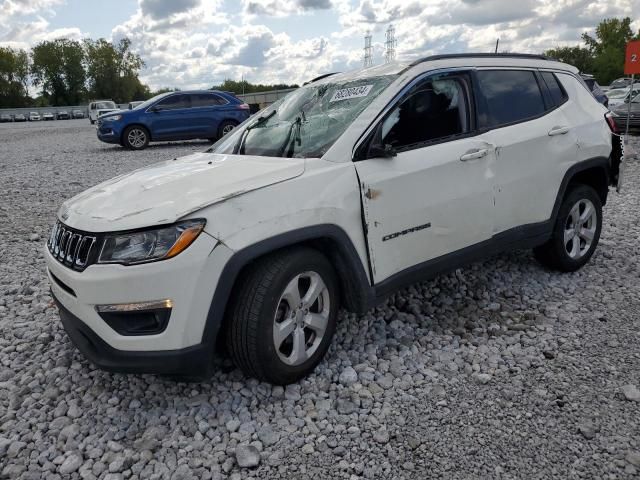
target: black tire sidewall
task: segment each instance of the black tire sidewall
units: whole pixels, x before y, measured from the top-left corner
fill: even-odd
[[[318,252],[304,250],[291,257],[282,271],[277,275],[262,304],[257,328],[258,338],[264,340],[258,342],[257,356],[265,375],[272,383],[281,384],[289,384],[294,382],[310,373],[323,358],[330,345],[335,331],[337,316],[339,308],[339,296],[337,279],[334,269],[325,257]],[[276,309],[281,296],[288,283],[297,275],[306,271],[314,271],[320,275],[329,292],[331,305],[327,328],[321,343],[312,356],[305,362],[298,366],[291,366],[284,363],[280,360],[273,341],[273,326]]]
[[[585,185],[579,185],[572,188],[566,196],[558,212],[558,216],[554,228],[552,246],[555,259],[561,268],[566,271],[573,271],[577,270],[587,263],[590,259],[598,245],[602,227],[602,204],[600,198],[595,190],[589,186]],[[589,200],[594,205],[597,215],[597,222],[595,234],[590,249],[585,255],[578,259],[571,258],[566,251],[564,240],[564,231],[568,216],[570,211],[577,202],[584,199]]]
[[[147,129],[140,126],[134,125],[126,128],[123,133],[122,138],[122,142],[127,149],[134,150],[140,150],[145,149],[148,145],[150,140],[149,133]],[[140,147],[136,147],[130,144],[128,138],[129,132],[134,129],[139,129],[145,133],[145,141],[144,145]]]

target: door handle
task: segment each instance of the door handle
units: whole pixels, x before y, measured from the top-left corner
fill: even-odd
[[[460,160],[464,162],[485,157],[488,153],[488,149],[474,149],[476,150],[471,150],[464,154],[460,157]]]
[[[565,126],[556,126],[551,129],[548,133],[549,136],[552,136],[563,135],[569,132],[570,128]]]

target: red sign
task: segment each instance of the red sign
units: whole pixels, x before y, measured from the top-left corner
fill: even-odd
[[[628,42],[626,49],[624,72],[627,75],[636,74],[640,74],[640,40]]]

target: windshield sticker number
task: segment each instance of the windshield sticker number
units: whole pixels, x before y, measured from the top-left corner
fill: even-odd
[[[353,87],[337,90],[333,95],[329,101],[332,102],[350,99],[352,98],[365,97],[369,94],[373,86],[374,85],[362,85],[364,86]]]

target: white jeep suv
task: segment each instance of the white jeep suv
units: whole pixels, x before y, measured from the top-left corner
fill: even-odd
[[[94,187],[63,203],[45,251],[49,277],[64,327],[79,350],[97,366],[114,371],[205,376],[211,372],[215,352],[225,352],[248,375],[277,384],[290,384],[312,371],[329,347],[340,307],[364,313],[394,290],[505,249],[532,248],[544,266],[572,272],[587,263],[598,243],[609,186],[617,181],[620,159],[619,138],[613,134],[605,108],[595,100],[574,67],[533,55],[445,55],[327,76],[298,89],[243,124],[206,151],[143,168]]]

